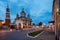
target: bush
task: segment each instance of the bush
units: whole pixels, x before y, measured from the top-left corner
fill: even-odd
[[[37,31],[33,31],[35,32],[28,33],[28,35],[33,36],[33,37],[42,32],[44,30],[39,30]]]

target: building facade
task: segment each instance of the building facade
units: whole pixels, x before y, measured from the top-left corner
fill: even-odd
[[[58,10],[59,8],[58,15],[58,25],[60,29],[60,0],[59,0],[58,5]]]
[[[2,27],[4,23],[4,21],[2,20],[0,20],[0,27]]]
[[[54,0],[53,3],[53,8],[52,13],[53,11],[52,16],[52,18],[55,23],[55,27],[54,28],[59,30],[60,28],[60,7],[59,0]]]
[[[6,26],[10,26],[10,10],[8,4],[6,10],[6,15],[5,24]]]
[[[16,27],[17,28],[22,28],[20,29],[27,28],[31,28],[32,26],[32,21],[30,17],[30,12],[27,16],[26,18],[26,14],[23,7],[21,12],[20,15],[20,17],[17,13],[14,23],[14,24]]]
[[[58,6],[58,2],[59,1],[55,0],[53,2],[53,8],[52,13],[53,11],[52,15],[53,21],[56,21],[56,18],[58,14],[57,11]]]

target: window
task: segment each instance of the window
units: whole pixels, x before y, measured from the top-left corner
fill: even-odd
[[[59,12],[60,10],[60,0],[58,0]]]

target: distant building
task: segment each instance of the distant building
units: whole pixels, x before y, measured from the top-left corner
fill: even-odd
[[[55,20],[55,28],[57,26],[58,29],[60,29],[60,6],[59,2],[60,2],[59,0],[54,0],[53,3],[53,8],[52,13],[53,11],[52,16],[54,22]]]
[[[4,23],[4,21],[2,20],[0,20],[0,27],[2,27]]]
[[[32,27],[32,19],[30,17],[30,12],[26,18],[26,14],[23,7],[22,10],[20,14],[20,17],[17,13],[14,23],[17,28],[22,28],[22,29],[24,28],[28,28]]]
[[[6,15],[5,24],[6,26],[10,26],[10,10],[8,4],[6,10]]]
[[[5,24],[4,25],[8,27],[11,27],[12,25],[16,28],[31,28],[32,26],[32,19],[30,17],[30,12],[27,16],[26,18],[26,14],[23,7],[22,10],[20,14],[20,17],[17,13],[15,20],[14,19],[14,24],[11,24],[10,15],[10,10],[8,4],[6,10],[6,15]]]
[[[58,21],[57,19],[59,28],[60,30],[60,0],[57,2],[59,3],[58,6]]]
[[[53,21],[56,21],[56,18],[58,14],[57,11],[58,6],[58,2],[59,1],[55,0],[53,2],[53,10],[51,11],[53,11],[52,15]]]

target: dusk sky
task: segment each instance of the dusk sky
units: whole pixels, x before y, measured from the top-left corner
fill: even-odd
[[[51,21],[52,19],[52,10],[53,0],[0,0],[0,20],[3,19],[1,20],[5,20],[6,13],[6,9],[7,3],[8,2],[10,10],[11,22],[13,22],[15,18],[17,13],[20,15],[20,13],[23,7],[24,7],[24,9],[26,13],[26,14],[30,13],[32,21],[34,22],[32,23],[36,23],[36,24],[40,22],[46,23],[47,25],[48,21]]]

